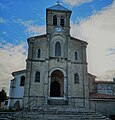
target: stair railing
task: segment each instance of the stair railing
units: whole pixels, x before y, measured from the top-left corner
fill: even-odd
[[[13,114],[11,118],[12,120],[16,120],[16,118],[23,118],[25,112],[29,111],[31,106],[33,106],[36,102],[37,104],[37,97],[35,97],[27,103],[22,109],[22,110],[17,112]]]

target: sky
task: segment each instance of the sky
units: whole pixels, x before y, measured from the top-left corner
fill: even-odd
[[[87,53],[88,68],[88,72],[92,74],[97,76],[97,80],[112,80],[115,75],[115,19],[115,0],[60,0],[61,4],[72,11],[71,20],[71,36],[72,36],[85,41],[88,42]],[[57,0],[4,0],[0,0],[0,89],[4,88],[8,93],[9,89],[9,84],[11,79],[13,79],[12,75],[11,74],[12,72],[20,70],[25,69],[26,65],[25,59],[26,61],[28,49],[27,38],[34,36],[38,36],[47,32],[45,30],[46,24],[46,8],[50,7],[56,4]]]

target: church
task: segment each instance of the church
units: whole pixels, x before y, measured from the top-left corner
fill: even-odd
[[[87,66],[88,65],[87,61],[87,57],[86,50],[88,43],[82,40],[72,37],[70,33],[71,26],[70,25],[70,20],[72,12],[72,11],[66,8],[59,3],[57,3],[57,4],[53,6],[46,9],[46,34],[45,34],[38,36],[31,37],[27,39],[28,45],[28,54],[26,62],[26,69],[24,70],[14,72],[11,74],[15,77],[14,78],[11,82],[10,86],[9,105],[11,108],[15,106],[16,103],[18,103],[20,107],[20,108],[26,105],[32,101],[36,100],[37,104],[35,104],[36,108],[38,106],[46,105],[73,105],[77,108],[83,108],[88,109],[90,108],[89,91],[90,93],[89,79],[94,79],[95,81],[95,76],[92,75],[88,73]],[[91,88],[94,89],[94,87]]]
[[[27,62],[26,74],[26,78],[24,92],[24,104],[31,99],[38,96],[39,101],[39,97],[43,99],[42,100],[40,99],[39,103],[44,104],[41,102],[45,101],[46,104],[54,101],[63,101],[63,103],[70,103],[69,99],[75,99],[80,98],[81,104],[80,102],[79,106],[84,107],[82,106],[88,107],[88,91],[87,68],[86,51],[87,43],[84,41],[74,38],[70,35],[70,23],[71,11],[59,4],[58,4],[46,9],[46,34],[29,38],[28,39],[28,46],[29,46]]]

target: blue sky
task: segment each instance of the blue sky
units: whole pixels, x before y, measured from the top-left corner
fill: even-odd
[[[83,39],[83,40],[88,42],[89,43],[87,51],[88,51],[88,71],[96,75],[102,80],[112,79],[115,75],[115,39],[115,34],[114,36],[115,30],[114,18],[115,14],[115,1],[113,0],[60,0],[61,4],[71,10],[72,10],[71,23],[71,35],[78,38]],[[12,79],[11,72],[25,68],[25,60],[27,56],[27,38],[36,35],[44,34],[45,33],[46,15],[46,8],[50,7],[54,5],[55,5],[57,0],[41,0],[43,1],[37,0],[0,0],[0,55],[2,56],[0,59],[0,90],[2,86],[3,87],[7,88],[8,90],[9,80]]]
[[[44,1],[46,0],[41,1],[35,0],[1,0],[0,5],[1,3],[1,17],[4,19],[5,23],[1,24],[0,23],[2,30],[1,28],[0,35],[1,37],[11,43],[16,44],[21,43],[19,42],[25,41],[25,43],[28,36],[31,36],[24,32],[26,28],[25,27],[25,26],[20,23],[22,22],[18,20],[21,19],[19,20],[25,21],[32,20],[32,23],[30,24],[37,25],[42,26],[40,25],[45,25],[45,20],[46,16],[45,11],[46,8],[51,6],[55,4],[56,2],[56,0]],[[96,12],[97,12],[101,10],[105,7],[112,4],[112,0],[92,0],[91,2],[87,2],[83,4],[75,6],[70,6],[67,4],[62,4],[73,11],[71,19],[74,22],[80,22],[80,19],[84,19],[88,17],[89,17]]]

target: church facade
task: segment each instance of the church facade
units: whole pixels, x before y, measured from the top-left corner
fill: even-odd
[[[69,10],[58,3],[58,4],[46,9],[46,34],[38,36],[31,37],[27,39],[28,43],[28,56],[26,62],[26,70],[17,71],[13,72],[14,79],[10,83],[10,91],[8,103],[9,108],[13,110],[18,110],[24,108],[27,104],[30,107],[34,107],[52,105],[65,105],[72,106],[75,108],[81,108],[90,109],[96,112],[98,112],[109,117],[111,115],[115,114],[115,95],[105,95],[98,93],[97,88],[98,84],[95,81],[96,76],[93,75],[87,72],[87,58],[86,54],[87,42],[75,38],[70,35],[70,20],[72,11]],[[29,104],[32,103],[32,106]]]
[[[39,101],[39,98],[38,100],[42,105],[45,98],[45,103],[47,104],[51,101],[60,99],[64,101],[65,103],[69,103],[71,98],[72,99],[76,99],[77,101],[77,97],[80,101],[80,103],[78,106],[84,107],[88,106],[88,98],[89,92],[88,88],[87,67],[86,52],[87,42],[74,38],[70,35],[70,23],[71,11],[59,4],[57,4],[47,9],[46,10],[46,34],[29,38],[28,39],[28,46],[29,46],[27,62],[26,74],[26,78],[24,92],[24,105],[25,103],[30,101],[33,97],[43,97],[43,99]]]

